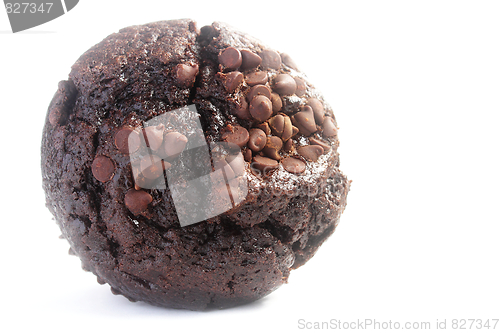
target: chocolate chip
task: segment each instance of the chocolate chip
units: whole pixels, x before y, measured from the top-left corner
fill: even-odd
[[[252,161],[252,150],[249,148],[247,148],[243,153],[243,154],[245,161],[250,162]]]
[[[231,70],[235,70],[239,68],[242,63],[242,57],[240,51],[232,47],[228,47],[219,54],[218,59],[220,64],[226,69]]]
[[[247,70],[251,69],[256,68],[261,64],[262,60],[260,56],[248,50],[241,50],[242,61],[241,68],[243,70]]]
[[[320,156],[324,153],[324,151],[322,147],[318,145],[309,145],[307,146],[302,146],[298,148],[297,149],[297,153],[305,158],[310,161],[316,162]]]
[[[321,147],[325,153],[330,151],[332,148],[329,143],[322,140],[321,140],[314,138],[309,138],[309,143],[312,145],[316,145],[321,146]]]
[[[150,178],[145,177],[143,173],[141,173],[140,162],[139,160],[132,165],[133,174],[134,178],[134,187],[137,191],[138,190],[142,188],[150,188],[155,185],[154,184],[157,178],[152,179]]]
[[[296,89],[296,83],[294,79],[294,78],[287,74],[278,74],[274,79],[273,91],[274,91],[281,95],[293,95]]]
[[[281,97],[277,94],[273,92],[272,91],[270,100],[271,100],[273,107],[273,113],[275,113],[279,112],[282,108],[283,107],[283,103]]]
[[[147,146],[153,150],[158,150],[160,147],[163,141],[164,125],[160,124],[156,126],[151,126],[145,127],[143,131]]]
[[[312,109],[314,113],[315,122],[318,124],[322,124],[324,120],[325,115],[325,111],[322,103],[316,98],[309,98],[306,104],[310,106]]]
[[[188,140],[185,136],[178,132],[170,132],[165,135],[164,142],[164,149],[165,153],[169,158],[173,158],[178,156],[185,148],[187,144]]]
[[[267,83],[268,79],[267,72],[263,71],[257,71],[246,75],[245,80],[246,83],[250,86],[258,85],[259,84],[263,85]]]
[[[293,137],[299,133],[299,129],[295,126],[292,126],[292,137]]]
[[[236,155],[229,155],[226,157],[226,161],[234,172],[235,177],[238,177],[244,174],[245,168],[245,164],[243,156],[240,152]]]
[[[200,28],[200,37],[202,37],[204,39],[210,39],[210,40],[214,37],[216,37],[218,33],[212,25],[207,25]]]
[[[272,69],[279,70],[281,66],[281,59],[280,55],[276,52],[272,50],[265,50],[260,53],[260,57],[262,58],[261,67],[266,68]]]
[[[52,126],[61,125],[65,124],[72,110],[78,93],[73,81],[69,80],[67,81],[60,81],[58,84],[58,90],[54,95],[50,103],[48,110],[49,110],[49,114],[48,118],[50,123]]]
[[[267,122],[263,122],[265,123],[258,124],[256,127],[262,130],[266,135],[267,137],[267,135],[271,135],[271,130]]]
[[[279,137],[275,136],[269,136],[271,137],[267,137],[267,140],[265,148],[270,148],[278,150],[278,151],[281,150],[283,143],[281,139]]]
[[[269,118],[272,114],[272,104],[270,100],[266,97],[262,95],[259,95],[254,97],[250,103],[249,110],[253,118],[260,122],[263,122]]]
[[[235,144],[239,146],[241,148],[245,146],[249,139],[249,134],[247,130],[240,126],[236,125],[234,126],[230,126],[225,130],[227,131],[222,134],[222,140],[226,141],[226,142]]]
[[[153,180],[158,178],[163,175],[163,168],[162,159],[155,155],[147,155],[142,158],[140,162],[140,171],[144,177]]]
[[[257,152],[261,151],[265,146],[266,145],[267,137],[265,133],[261,129],[255,128],[253,128],[249,130],[249,135],[248,146],[252,151]]]
[[[286,152],[292,152],[294,147],[293,141],[292,139],[288,139],[284,144],[283,149]]]
[[[131,154],[137,151],[140,147],[141,141],[139,133],[130,127],[123,127],[115,133],[114,140],[115,145],[120,152],[124,154]]]
[[[271,91],[267,86],[263,85],[254,85],[248,92],[247,97],[247,101],[250,102],[251,102],[254,97],[260,95],[262,95],[268,98],[269,100],[271,97]]]
[[[288,141],[293,135],[293,128],[291,120],[288,116],[284,115],[283,114],[284,120],[284,127],[283,132],[281,136],[283,142]]]
[[[298,70],[298,68],[294,61],[293,60],[289,55],[285,53],[281,53],[281,59],[284,64],[293,69]]]
[[[222,81],[224,86],[227,91],[231,93],[233,92],[243,83],[244,77],[242,73],[238,71],[233,71],[226,74],[222,74]]]
[[[214,166],[215,170],[219,169],[223,171],[225,175],[228,180],[231,179],[235,178],[235,176],[234,172],[230,166],[228,164],[224,158],[220,157],[220,158],[214,160]],[[221,182],[221,179],[215,180],[217,179],[212,178],[213,181],[218,183]]]
[[[264,172],[272,170],[277,168],[279,165],[278,161],[265,157],[258,155],[253,157],[253,161],[251,165],[252,167]]]
[[[129,189],[125,195],[125,199],[124,201],[126,206],[130,211],[133,215],[138,215],[145,211],[150,203],[151,203],[153,199],[151,195],[145,191],[141,190]]]
[[[199,68],[197,64],[178,64],[174,69],[175,76],[177,84],[182,87],[189,88],[187,87],[192,87],[195,81]]]
[[[296,174],[300,174],[304,172],[306,168],[306,164],[302,161],[298,159],[291,157],[286,157],[282,162],[282,164],[285,170],[291,173]]]
[[[323,124],[323,135],[327,136],[328,137],[333,137],[337,135],[337,131],[338,131],[334,123],[332,118],[327,116],[324,121]]]
[[[233,109],[231,110],[234,115],[241,119],[247,120],[251,118],[251,116],[248,109],[248,104],[245,98],[246,97],[241,97],[239,101]]]
[[[295,94],[296,95],[299,97],[305,96],[304,95],[306,91],[306,86],[305,81],[300,78],[295,77],[294,79],[296,83],[296,87]]]
[[[322,147],[325,153],[331,150],[331,148],[330,144],[324,141],[314,138],[309,138],[309,141],[311,145],[318,145]]]
[[[271,129],[273,134],[281,137],[283,133],[285,122],[284,117],[281,115],[276,115],[268,120],[268,123]]]
[[[108,157],[103,155],[99,155],[94,159],[91,167],[93,176],[100,182],[106,182],[112,179],[115,171],[115,166],[113,160]]]
[[[262,151],[266,156],[276,160],[280,160],[281,156],[279,155],[279,151],[280,151],[283,145],[282,141],[279,137],[275,136],[270,136],[272,137],[267,137],[266,145]]]
[[[315,132],[317,130],[314,118],[314,115],[311,107],[305,105],[300,112],[296,113],[293,117],[293,123],[299,130],[303,135],[308,136]]]
[[[246,198],[248,194],[247,181],[247,179],[242,177],[238,177],[236,178],[228,181],[228,183],[231,193],[231,200],[234,204],[235,206],[243,202]]]

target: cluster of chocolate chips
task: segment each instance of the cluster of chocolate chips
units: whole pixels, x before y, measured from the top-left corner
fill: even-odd
[[[120,153],[129,155],[134,153],[134,158],[131,158],[131,163],[135,185],[133,189],[128,190],[125,196],[125,206],[135,215],[142,214],[153,199],[149,193],[143,190],[143,188],[153,188],[158,180],[163,179],[164,172],[171,167],[171,162],[180,155],[185,148],[188,140],[183,134],[175,131],[166,132],[163,124],[154,126],[148,126],[140,130],[125,126],[119,129],[114,136],[114,143],[116,148]],[[116,167],[114,161],[110,157],[103,155],[97,155],[92,164],[92,172],[95,178],[101,182],[106,182],[112,179],[114,175]]]
[[[333,138],[338,134],[333,118],[327,113],[321,101],[314,97],[308,95],[307,82],[298,76],[292,76],[297,67],[288,55],[278,53],[272,50],[264,50],[258,54],[251,51],[228,47],[219,53],[220,71],[216,76],[228,93],[240,96],[238,105],[231,112],[237,117],[250,125],[248,129],[239,125],[227,125],[221,133],[221,140],[238,147],[242,151],[242,155],[218,156],[213,154],[215,168],[224,170],[228,180],[242,176],[245,168],[243,159],[251,164],[253,170],[259,170],[263,173],[276,169],[281,164],[286,171],[298,175],[305,171],[307,162],[316,162],[319,157],[331,149],[330,143],[324,138]],[[182,153],[188,141],[187,137],[176,131],[166,131],[164,125],[160,124],[155,126],[148,126],[140,130],[125,126],[119,129],[114,135],[114,145],[123,154],[133,154],[131,164],[134,177],[135,187],[127,191],[125,198],[125,206],[135,215],[143,213],[154,198],[143,188],[153,188],[171,166],[171,162]],[[114,177],[116,165],[112,159],[103,155],[97,155],[93,161],[92,173],[99,182],[107,182]],[[181,64],[175,68],[176,79],[182,86],[192,86],[198,73],[198,67]],[[284,100],[294,96],[303,102],[292,110],[284,107]],[[297,140],[304,136],[308,140]]]
[[[241,95],[237,107],[230,111],[238,118],[249,122],[251,126],[250,130],[238,125],[228,125],[222,133],[222,140],[236,144],[242,149],[246,161],[251,163],[252,167],[261,171],[266,172],[277,168],[281,162],[285,170],[291,173],[298,174],[305,172],[307,161],[316,162],[321,155],[330,150],[330,143],[312,135],[319,133],[325,138],[333,138],[338,134],[333,118],[325,112],[325,108],[320,100],[307,95],[307,82],[301,78],[292,76],[289,68],[297,70],[296,65],[287,54],[280,54],[272,50],[264,50],[258,54],[248,50],[239,50],[232,47],[228,47],[220,52],[218,58],[220,65],[220,71],[217,75],[220,81],[229,94]],[[285,111],[283,100],[292,96],[303,98],[303,103],[293,111]],[[307,137],[309,145],[296,147],[299,136]]]

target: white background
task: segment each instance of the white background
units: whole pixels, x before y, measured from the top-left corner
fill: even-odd
[[[300,332],[299,321],[367,320],[413,322],[445,320],[450,330],[453,319],[500,319],[500,219],[499,215],[500,37],[500,3],[496,1],[214,1],[81,1],[72,11],[58,19],[25,32],[11,34],[6,13],[0,9],[1,176],[1,278],[3,311],[1,325],[21,330],[63,332],[81,331],[92,332],[198,332],[202,331],[239,332]],[[59,80],[66,79],[71,66],[83,52],[109,34],[129,25],[186,17],[197,19],[200,26],[219,19],[251,34],[279,50],[289,53],[332,104],[340,127],[341,168],[353,181],[347,208],[336,231],[310,262],[290,275],[289,283],[262,300],[243,307],[219,311],[195,312],[157,308],[111,295],[108,286],[99,286],[93,274],[82,272],[78,258],[67,255],[68,246],[46,208],[41,183],[39,150],[44,117]]]

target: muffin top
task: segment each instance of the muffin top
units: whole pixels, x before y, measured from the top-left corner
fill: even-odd
[[[181,185],[219,169],[223,170],[226,181],[237,179],[230,207],[220,196],[220,191],[211,186],[196,197],[184,197],[189,201],[201,201],[203,196],[211,197],[208,205],[196,209],[208,211],[195,218],[199,221],[221,211],[232,215],[243,203],[258,200],[263,189],[275,194],[297,195],[298,189],[313,191],[319,182],[330,176],[331,169],[338,166],[336,121],[331,108],[290,57],[264,45],[259,41],[218,22],[200,29],[189,19],[129,27],[111,35],[81,56],[72,68],[69,81],[62,81],[49,110],[49,122],[54,127],[71,125],[77,120],[87,125],[95,143],[95,153],[91,161],[93,178],[102,183],[111,182],[118,188],[126,188],[129,195],[123,200],[133,214],[151,216],[147,206],[154,200],[144,189],[165,187],[165,176],[171,186],[174,181]],[[254,225],[263,219],[237,222]],[[212,212],[216,201],[220,207]],[[217,183],[213,175],[210,182]]]

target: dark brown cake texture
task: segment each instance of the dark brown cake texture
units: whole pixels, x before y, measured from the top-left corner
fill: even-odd
[[[193,20],[174,20],[129,27],[109,36],[82,55],[72,67],[68,80],[61,81],[48,110],[42,141],[42,173],[47,205],[71,247],[70,251],[81,259],[83,269],[95,274],[99,283],[108,283],[113,293],[122,295],[133,301],[143,301],[159,306],[190,309],[221,308],[249,302],[267,295],[287,281],[291,269],[298,268],[310,259],[321,245],[334,231],[345,206],[350,183],[339,169],[337,125],[332,109],[289,56],[278,52],[249,36],[218,22],[198,29]],[[166,173],[188,163],[212,169],[224,168],[229,179],[244,180],[249,188],[244,200],[231,209],[201,222],[181,227],[169,187],[153,187],[154,182],[165,181]],[[208,143],[228,143],[241,149],[241,158],[220,157],[214,149],[208,159],[193,152],[189,145],[200,137]],[[150,120],[189,105],[195,105],[203,130],[190,132],[186,129],[197,119],[177,116],[183,125],[150,124]],[[136,152],[145,152],[149,159],[131,160]],[[174,177],[182,180],[189,176],[179,171]],[[193,203],[193,207],[204,207],[202,203]]]

